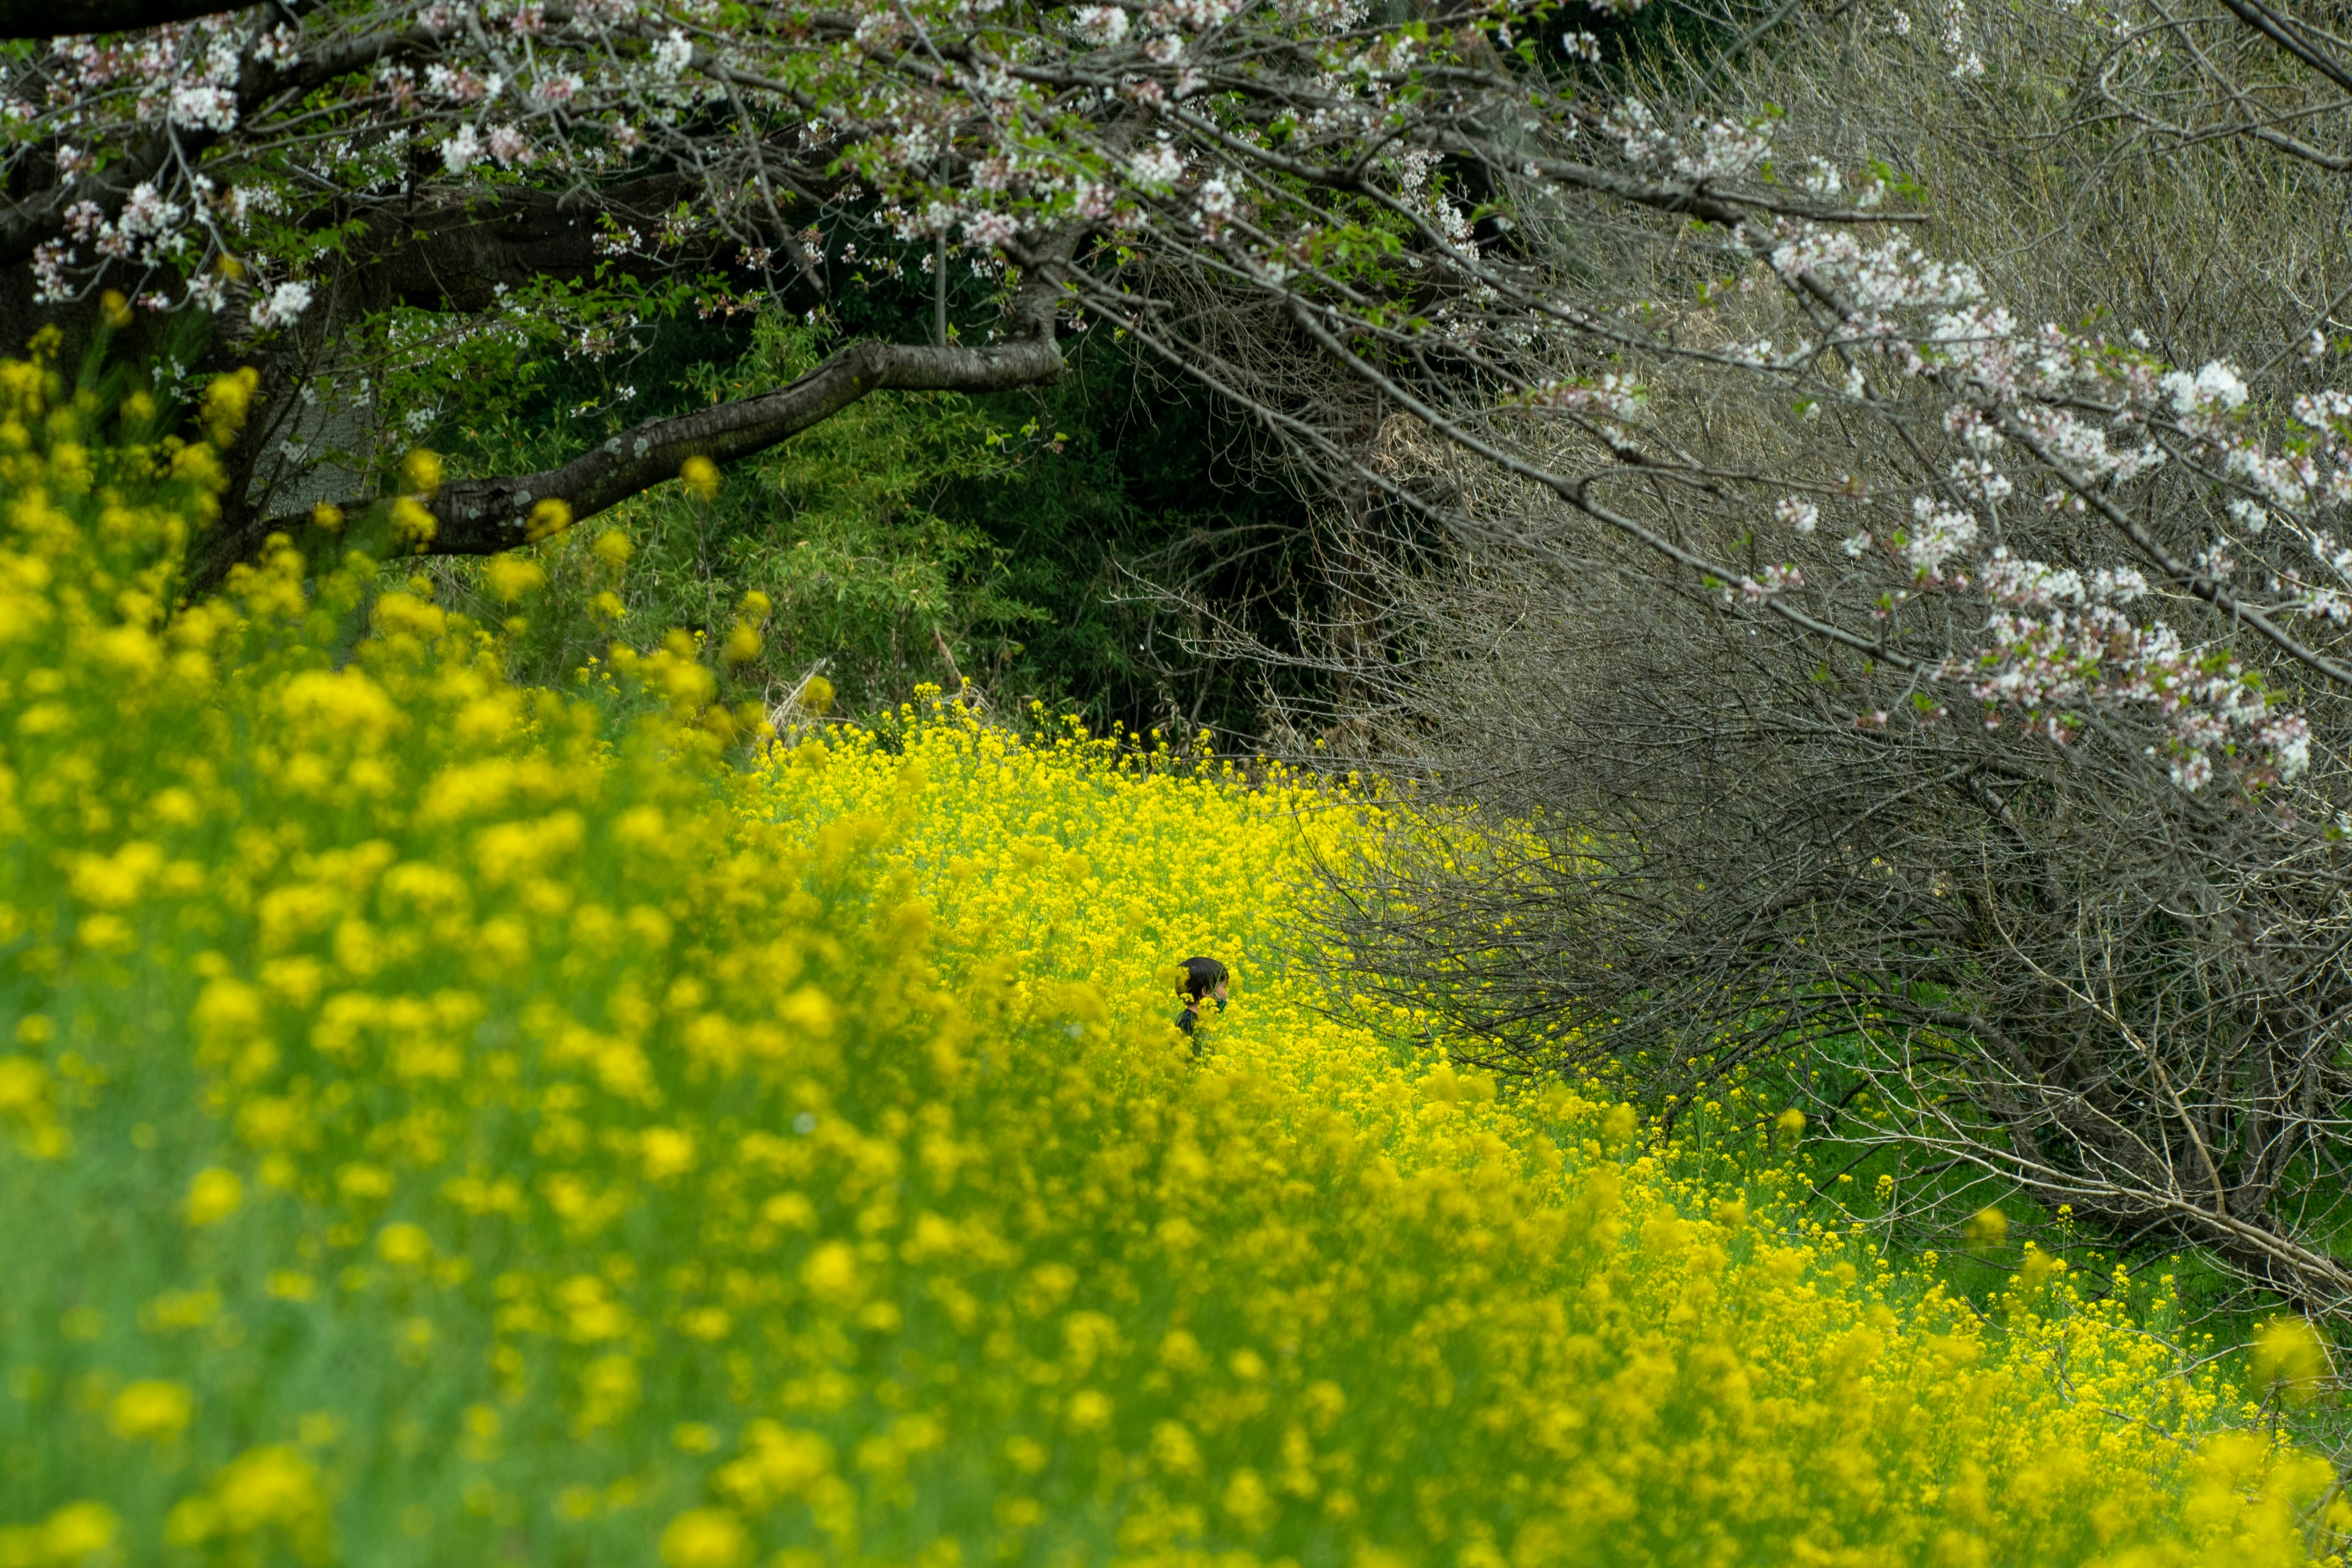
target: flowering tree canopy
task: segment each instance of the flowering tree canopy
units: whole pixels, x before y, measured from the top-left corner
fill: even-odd
[[[2256,666],[2277,657],[2329,683],[2352,677],[2326,637],[2352,610],[2330,511],[2352,495],[2352,399],[2316,385],[2292,405],[2256,399],[2226,361],[2173,366],[2152,346],[2029,323],[1914,238],[1895,170],[1776,155],[1777,120],[1706,103],[1659,109],[1592,71],[1594,38],[1510,0],[1449,0],[1385,21],[1357,0],[1161,0],[1066,7],[973,0],[866,0],[841,9],[628,0],[431,4],[258,7],[139,32],[15,45],[6,67],[1,257],[48,308],[105,298],[217,313],[227,350],[261,366],[263,412],[230,512],[195,570],[202,584],[261,541],[372,506],[373,481],[320,499],[299,489],[313,426],[365,396],[416,337],[367,337],[371,324],[422,309],[478,334],[575,331],[593,353],[625,280],[691,279],[707,309],[822,295],[866,247],[929,247],[940,280],[951,252],[996,281],[988,319],[940,322],[929,345],[856,342],[792,386],[618,434],[545,472],[457,479],[396,513],[402,547],[476,554],[520,545],[675,475],[691,456],[723,461],[771,446],[878,387],[991,389],[1054,379],[1063,337],[1101,323],[1243,405],[1286,440],[1409,510],[1444,511],[1384,473],[1364,432],[1400,413],[1620,531],[1727,601],[1906,673],[1937,713],[1955,705],[2062,738],[2096,711],[2150,715],[2153,752],[2187,791],[2225,769],[2257,784],[2306,765],[2308,725],[2268,694]],[[1731,399],[1859,422],[1834,470],[1803,444],[1709,453],[1675,436],[1671,407]],[[2134,512],[2135,489],[2185,472],[2213,500],[2214,528],[2161,526]],[[2221,634],[2147,615],[2150,592],[2219,612]],[[2257,16],[2230,24],[2288,70],[2308,69],[2308,43],[2278,47]],[[1711,532],[1668,525],[1659,486],[1717,520]],[[2105,79],[2118,93],[2152,34],[2126,37]],[[2089,519],[2090,531],[2037,536],[2033,511]],[[1952,22],[1956,77],[1983,69]],[[2252,588],[2235,563],[2263,552],[2278,559]]]
[[[1375,26],[1353,0],[1041,7],[957,2],[822,9],[592,0],[586,5],[336,5],[233,12],[143,32],[19,45],[7,62],[1,253],[49,308],[118,292],[133,305],[218,312],[229,350],[263,366],[265,422],[247,451],[251,503],[219,533],[211,574],[302,514],[276,510],[292,468],[274,456],[331,383],[343,404],[369,391],[352,345],[364,322],[403,307],[455,313],[488,332],[573,321],[593,352],[597,305],[617,278],[693,277],[712,307],[817,293],[878,244],[952,249],[1000,284],[992,321],[941,327],[929,346],[859,343],[791,388],[624,436],[551,472],[452,484],[408,545],[468,553],[508,548],[675,474],[687,456],[725,458],[768,446],[877,387],[987,389],[1054,379],[1062,367],[1055,340],[1096,311],[1139,324],[1154,311],[1142,268],[1172,256],[1226,287],[1355,300],[1410,336],[1430,285],[1462,287],[1454,250],[1474,255],[1469,174],[1551,157],[1588,113],[1514,37],[1508,7],[1456,5],[1402,26]],[[1634,199],[1672,204],[1676,191],[1628,186]],[[1572,177],[1605,184],[1617,176],[1577,163]]]

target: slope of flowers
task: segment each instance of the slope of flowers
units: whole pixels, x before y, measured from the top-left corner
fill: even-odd
[[[237,579],[228,602],[164,615],[171,559],[209,506],[214,466],[23,365],[0,368],[0,1568],[109,1563],[1054,1564],[1329,1564],[2298,1563],[2326,1468],[2226,1426],[2237,1396],[2047,1270],[2021,1285],[1995,1324],[1777,1215],[1769,1191],[1712,1190],[1643,1147],[1633,1113],[1559,1089],[1521,1098],[1324,1015],[1311,963],[1283,948],[1286,912],[1318,849],[1360,832],[1365,804],[1298,780],[1189,772],[1076,740],[1022,745],[942,711],[884,743],[846,730],[774,747],[749,775],[719,761],[735,721],[679,651],[635,661],[669,710],[620,732],[586,697],[512,687],[494,639],[407,591],[374,599],[368,638],[349,642],[367,563],[310,584],[289,552]],[[1234,962],[1241,985],[1194,1055],[1171,1026],[1167,965],[1197,950]],[[231,383],[208,409],[226,436],[241,400]]]

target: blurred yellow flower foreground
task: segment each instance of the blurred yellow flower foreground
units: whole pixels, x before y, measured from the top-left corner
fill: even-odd
[[[598,699],[511,686],[494,639],[409,591],[363,602],[368,563],[309,583],[290,550],[236,580],[226,600],[167,615],[178,557],[218,482],[209,450],[152,443],[143,421],[23,364],[0,370],[0,1568],[118,1563],[548,1564],[807,1568],[822,1563],[1543,1568],[1565,1563],[2289,1563],[2323,1552],[2326,1467],[2243,1430],[2244,1397],[2182,1363],[2146,1325],[2041,1270],[1986,1320],[1801,1219],[1767,1175],[1741,1191],[1700,1181],[1704,1152],[1647,1153],[1632,1112],[1564,1090],[1506,1091],[1324,1015],[1312,959],[1282,945],[1316,846],[1346,845],[1373,807],[1301,780],[1190,772],[1075,739],[1023,744],[941,710],[883,740],[844,729],[774,746],[749,776],[720,761],[740,724],[688,646],[631,661],[656,711],[621,728]],[[1195,951],[1226,958],[1240,982],[1197,1064],[1173,1026],[1168,965]],[[244,407],[233,384],[206,406],[222,439]]]

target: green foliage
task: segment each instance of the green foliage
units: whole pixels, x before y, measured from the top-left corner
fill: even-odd
[[[939,650],[950,638],[1007,637],[1042,613],[1002,592],[1002,552],[982,531],[936,510],[944,487],[961,481],[1007,481],[1039,453],[1034,436],[998,429],[967,399],[952,395],[883,393],[856,404],[777,449],[730,467],[709,500],[683,484],[664,486],[535,549],[551,590],[525,621],[508,628],[523,677],[557,684],[591,667],[614,640],[644,647],[677,627],[699,637],[772,706],[786,703],[809,677],[823,674],[854,710],[889,705],[920,681],[953,684]],[[827,346],[815,330],[771,315],[756,323],[748,350],[730,363],[680,365],[675,386],[687,399],[707,404],[750,396],[789,383],[821,361]],[[529,429],[527,412],[488,422],[470,432],[475,447],[518,457],[546,442]],[[488,620],[500,620],[493,584],[472,564],[443,569]],[[607,536],[619,532],[632,546],[625,582],[617,583]],[[723,645],[739,617],[757,628],[760,647]],[[757,593],[770,607],[746,616],[743,605]]]
[[[1296,499],[1236,465],[1235,441],[1202,396],[1151,380],[1114,346],[1080,342],[1063,384],[1034,394],[876,394],[767,454],[730,466],[713,501],[665,485],[534,549],[551,588],[509,632],[520,675],[550,684],[575,680],[616,641],[643,648],[677,627],[699,635],[715,661],[751,594],[765,596],[759,651],[736,673],[778,709],[813,675],[824,675],[847,712],[875,713],[907,700],[918,685],[969,679],[991,700],[1022,710],[1034,701],[1139,730],[1164,721],[1251,732],[1255,694],[1232,668],[1202,668],[1179,646],[1131,574],[1195,577],[1212,596],[1262,601],[1300,586],[1291,558],[1303,543]],[[440,431],[461,467],[484,473],[552,466],[628,424],[782,386],[821,362],[847,331],[772,314],[736,324],[683,313],[642,331],[635,357],[533,361],[517,339],[439,408]],[[511,618],[478,563],[449,562],[429,568],[462,605],[489,625]],[[598,542],[617,531],[634,551],[624,585]],[[894,327],[884,303],[866,300],[852,320],[876,331]],[[1216,557],[1216,546],[1244,539],[1238,564]]]

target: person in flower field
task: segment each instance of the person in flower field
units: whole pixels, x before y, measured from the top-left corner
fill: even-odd
[[[1179,988],[1185,997],[1185,1006],[1174,1023],[1187,1037],[1194,1037],[1202,1003],[1213,999],[1220,1012],[1225,1008],[1230,989],[1230,974],[1225,965],[1213,957],[1196,956],[1181,961]],[[1193,1037],[1193,1052],[1198,1055],[1201,1048],[1199,1038]]]

